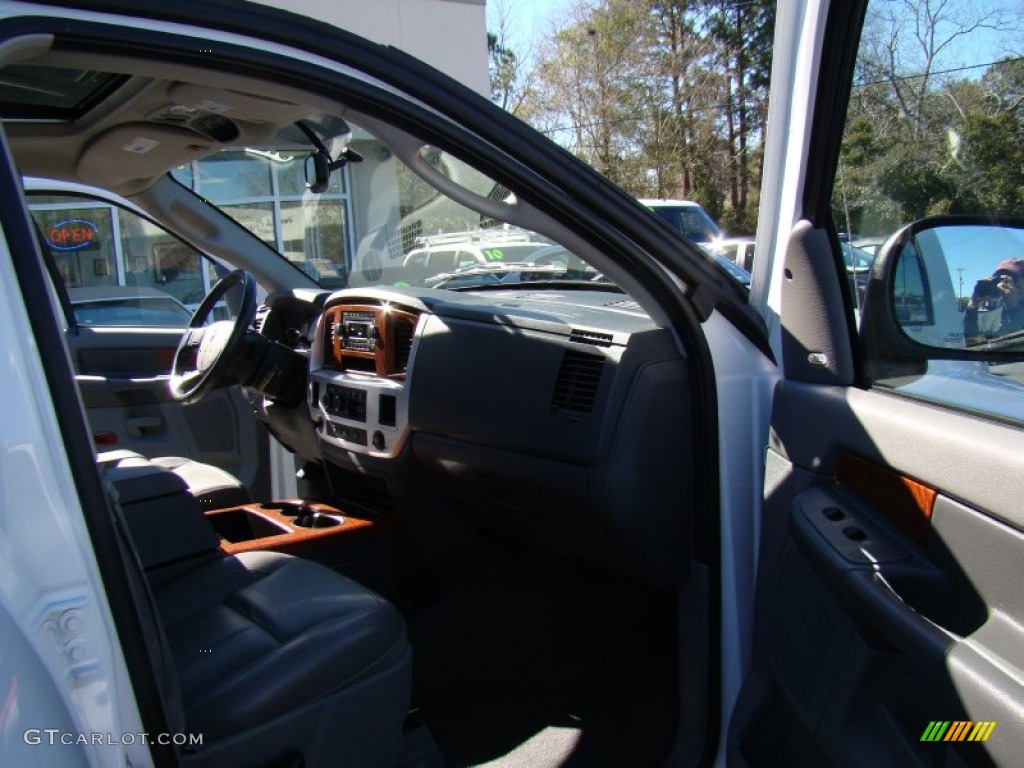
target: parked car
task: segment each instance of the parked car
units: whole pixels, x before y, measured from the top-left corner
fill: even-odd
[[[1021,571],[1024,560],[1024,388],[1016,380],[1024,354],[1011,337],[968,346],[956,327],[955,269],[972,285],[1019,243],[1024,224],[1001,211],[907,222],[873,259],[858,311],[830,210],[866,11],[862,3],[779,2],[754,275],[748,294],[703,251],[707,222],[687,239],[573,155],[476,94],[404,53],[273,7],[227,0],[142,4],[111,0],[65,4],[0,2],[0,248],[4,425],[0,517],[0,765],[199,767],[469,765],[1017,765],[1024,736]],[[605,280],[551,280],[549,265],[515,284],[438,289],[415,284],[426,267],[407,260],[424,232],[459,239],[491,222],[527,229],[532,243],[564,247]],[[231,267],[198,304],[190,328],[75,325],[68,290],[92,281],[200,281],[215,264]],[[113,210],[71,262],[56,255],[40,221],[87,206]],[[230,316],[204,325],[220,304]]]
[[[529,262],[518,262],[510,261],[468,265],[460,267],[449,272],[444,272],[426,278],[424,285],[434,288],[454,289],[477,288],[489,285],[494,286],[498,285],[505,286],[520,282],[538,283],[555,281],[566,282],[566,268],[556,264],[537,264]]]
[[[105,326],[156,326],[182,328],[188,325],[193,313],[174,297],[152,288],[128,286],[104,286],[96,287],[68,288],[68,294],[76,321],[82,325]]]
[[[840,248],[842,253],[852,297],[858,308],[863,302],[874,256],[869,252],[853,246],[845,242],[840,242]]]
[[[535,234],[522,232],[483,231],[465,234],[459,233],[421,238],[420,243],[405,256],[403,266],[409,268],[422,268],[428,275],[462,267],[506,261],[511,262],[524,262],[537,251],[552,247],[550,242],[538,240]]]
[[[686,200],[643,198],[639,202],[649,208],[659,217],[667,222],[682,235],[695,243],[708,244],[721,239],[723,234],[719,226],[698,203]]]
[[[867,236],[865,237],[859,237],[850,242],[852,246],[868,253],[873,257],[881,246],[886,242],[888,236]]]
[[[753,237],[736,237],[732,238],[725,238],[714,243],[715,252],[719,253],[748,272],[752,271],[755,253],[755,241]]]
[[[717,253],[712,253],[716,263],[745,288],[749,290],[751,282],[751,274],[745,269],[724,255]]]

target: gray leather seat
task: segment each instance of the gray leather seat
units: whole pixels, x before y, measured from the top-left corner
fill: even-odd
[[[195,461],[186,457],[168,456],[147,459],[135,451],[121,449],[99,453],[97,459],[99,465],[112,464],[129,459],[143,460],[173,472],[184,482],[190,495],[198,501],[202,510],[219,509],[247,504],[251,499],[248,491],[240,481],[228,472],[216,466]]]
[[[411,651],[402,617],[388,601],[361,585],[321,565],[277,552],[253,552],[231,557],[221,550],[219,538],[178,474],[137,456],[125,455],[99,462],[123,523],[125,556],[134,566],[133,595],[146,628],[146,637],[171,732],[203,734],[203,745],[180,752],[181,764],[194,767],[333,766],[386,766],[400,763],[411,687]]]
[[[218,509],[242,505],[251,501],[248,491],[237,478],[221,468],[182,457],[169,456],[150,459],[156,465],[170,470],[183,479],[188,487],[190,494],[199,502],[202,509]]]
[[[232,557],[220,557],[153,589],[158,612],[177,673],[186,731],[204,734],[205,765],[264,765],[289,754],[301,755],[307,765],[395,765],[400,759],[411,677],[411,652],[401,616],[391,604],[362,586],[315,563],[273,552],[254,552]]]

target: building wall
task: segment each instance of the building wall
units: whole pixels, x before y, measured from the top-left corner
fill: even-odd
[[[366,159],[334,173],[329,191],[315,197],[318,205],[305,209],[304,151],[264,152],[237,149],[182,166],[173,173],[179,181],[212,201],[328,289],[343,286],[352,270],[398,265],[419,236],[434,231],[433,224],[445,214],[428,205],[416,221],[400,221],[398,162],[376,139],[356,127],[353,145]],[[119,286],[164,292],[192,310],[218,277],[216,268],[156,226],[102,202],[87,202],[75,197],[36,196],[30,205],[56,256],[65,285],[74,290],[106,289],[115,297]],[[397,47],[423,60],[484,95],[489,95],[486,41],[485,0],[255,0],[335,24],[375,42]],[[68,238],[87,236],[90,241],[69,243]]]
[[[417,57],[484,95],[490,93],[487,59],[485,0],[335,0],[329,3],[322,0],[254,0],[331,23],[375,42],[393,46]]]

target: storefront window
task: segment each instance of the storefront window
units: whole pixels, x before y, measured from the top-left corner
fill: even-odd
[[[110,208],[106,206],[84,206],[79,198],[47,198],[47,208],[36,212],[36,222],[52,254],[58,271],[67,286],[76,288],[97,285],[117,285],[117,278],[114,239]]]
[[[346,276],[344,210],[341,200],[320,200],[317,205],[309,205],[299,201],[282,202],[280,218],[282,237],[283,254],[324,287],[344,287]]]
[[[261,158],[253,157],[242,151],[226,151],[198,162],[199,190],[202,195],[217,204],[234,200],[272,196],[271,163]]]
[[[278,191],[279,195],[283,197],[295,196],[300,197],[308,193],[305,174],[305,165],[308,153],[302,152],[293,154],[283,152],[278,155],[282,158],[290,158],[287,162],[283,162],[279,158],[274,164],[277,175]],[[344,173],[334,172],[331,176],[328,188],[323,194],[329,196],[341,195],[343,191]]]
[[[344,287],[349,269],[348,227],[346,221],[346,172],[340,169],[333,172],[327,192],[312,194],[306,186],[305,167],[308,151],[260,149],[240,151],[227,151],[172,171],[174,178],[210,201],[326,288]]]
[[[236,203],[219,205],[221,210],[273,248],[277,249],[277,227],[275,223],[274,203],[270,202]]]
[[[218,277],[214,274],[203,275],[205,259],[196,251],[151,222],[134,213],[97,200],[74,196],[55,196],[30,194],[30,209],[66,288],[77,322],[84,325],[159,326],[183,327],[188,324],[191,313]]]

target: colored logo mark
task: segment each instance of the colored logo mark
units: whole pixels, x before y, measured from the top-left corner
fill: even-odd
[[[66,251],[83,249],[97,244],[98,228],[93,222],[79,219],[71,219],[54,224],[46,238],[48,245],[55,250]]]
[[[930,721],[919,741],[925,742],[950,741],[964,742],[962,741],[982,742],[987,741],[997,724],[995,721]]]

